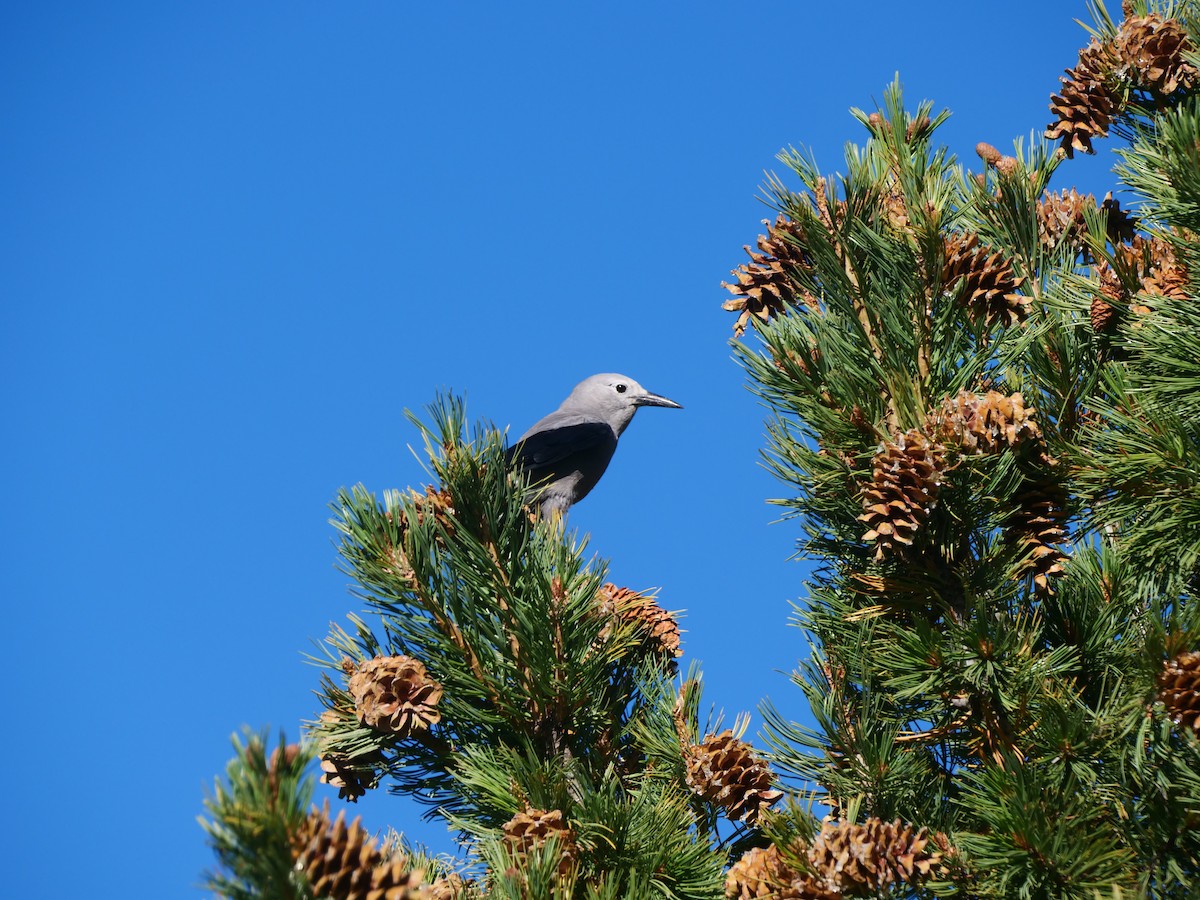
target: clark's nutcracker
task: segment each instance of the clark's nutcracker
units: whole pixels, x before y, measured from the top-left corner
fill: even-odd
[[[641,406],[682,408],[680,404],[648,391],[627,376],[611,373],[592,375],[577,385],[559,408],[533,425],[507,453],[509,463],[515,461],[533,483],[544,484],[535,501],[542,519],[565,513],[568,508],[588,494],[603,475],[616,449],[619,438]]]

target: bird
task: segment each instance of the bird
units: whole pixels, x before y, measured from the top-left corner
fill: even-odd
[[[683,408],[679,403],[649,391],[629,377],[614,373],[602,373],[588,377],[578,384],[556,410],[538,421],[506,451],[508,464],[524,473],[532,484],[541,484],[534,502],[538,515],[545,520],[564,515],[569,507],[581,500],[594,488],[605,471],[616,449],[619,439],[641,406]]]

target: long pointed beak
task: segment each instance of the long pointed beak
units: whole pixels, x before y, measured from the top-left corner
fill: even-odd
[[[681,409],[683,407],[678,403],[660,395],[646,392],[634,398],[636,406],[640,407],[645,406],[652,406]]]

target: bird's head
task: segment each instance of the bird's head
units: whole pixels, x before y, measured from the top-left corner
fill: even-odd
[[[576,386],[564,405],[589,412],[608,421],[620,436],[640,406],[651,406],[674,408],[682,408],[680,404],[645,389],[633,379],[614,373],[603,373],[589,377]]]

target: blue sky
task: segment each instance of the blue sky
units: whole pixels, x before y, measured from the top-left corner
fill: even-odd
[[[685,651],[704,663],[708,699],[732,715],[768,697],[795,719],[807,712],[785,676],[806,647],[786,621],[807,569],[790,557],[799,531],[763,502],[784,492],[759,465],[763,414],[730,356],[722,281],[769,212],[754,198],[776,152],[790,143],[811,148],[825,170],[841,170],[843,143],[866,139],[847,108],[872,106],[899,70],[910,108],[926,97],[955,113],[941,135],[973,168],[979,139],[1001,147],[1046,125],[1048,97],[1086,39],[1083,3],[608,3],[60,3],[6,4],[0,28],[0,293],[6,503],[0,576],[15,683],[8,695],[10,896],[68,896],[86,881],[93,896],[189,897],[211,857],[194,818],[242,723],[288,728],[314,713],[317,674],[301,656],[356,604],[337,571],[326,505],[339,486],[362,482],[375,491],[422,482],[403,408],[423,408],[442,387],[466,395],[470,413],[522,432],[591,372],[619,371],[684,404],[685,411],[642,411],[602,483],[570,516],[623,585],[660,588],[663,606],[685,609]],[[380,794],[359,804],[369,828],[396,827],[443,850],[452,845],[405,801]],[[1075,160],[1056,177],[1103,194],[1111,159]]]

